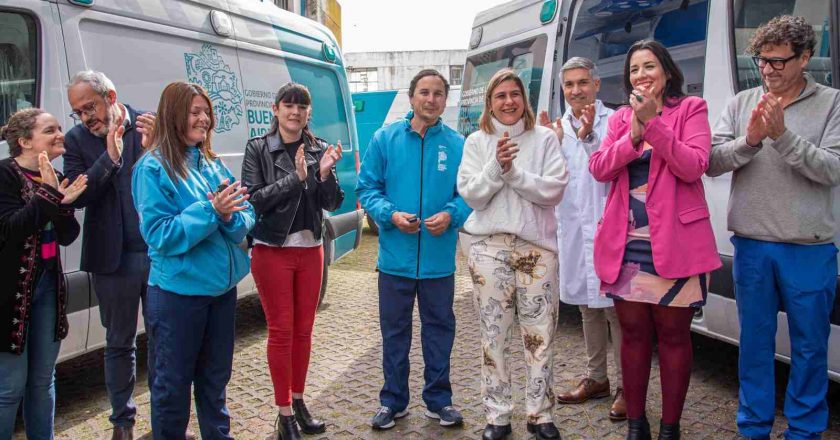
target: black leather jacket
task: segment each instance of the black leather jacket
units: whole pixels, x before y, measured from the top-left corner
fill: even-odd
[[[257,215],[256,224],[249,235],[258,240],[279,246],[284,243],[293,222],[301,197],[306,197],[315,219],[315,229],[313,233],[316,239],[321,238],[324,229],[323,210],[334,211],[340,207],[344,198],[344,194],[339,185],[334,167],[329,179],[321,183],[319,163],[328,145],[325,141],[318,139],[313,143],[305,137],[304,149],[308,170],[307,178],[303,183],[298,178],[293,161],[285,150],[278,134],[274,133],[250,139],[247,143],[241,173],[242,183],[248,190],[249,200]]]

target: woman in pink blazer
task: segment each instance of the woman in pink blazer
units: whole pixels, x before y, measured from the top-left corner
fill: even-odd
[[[628,418],[628,440],[651,439],[650,430],[645,414],[645,403],[651,365],[653,334],[657,336],[663,403],[659,439],[680,439],[679,422],[688,387],[692,362],[690,326],[694,310],[705,303],[710,272],[721,266],[712,230],[701,177],[708,166],[711,136],[705,100],[682,93],[683,75],[664,46],[654,40],[642,40],[631,46],[625,60],[624,85],[630,103],[610,117],[607,134],[600,148],[590,159],[590,171],[597,181],[612,183],[605,211],[595,236],[594,261],[603,294],[613,299],[623,335],[621,357]]]

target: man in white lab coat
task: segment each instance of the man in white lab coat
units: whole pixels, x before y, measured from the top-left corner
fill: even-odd
[[[589,155],[598,149],[606,133],[608,120],[613,111],[596,98],[601,83],[595,64],[587,58],[573,57],[563,65],[560,75],[567,107],[565,114],[552,125],[545,111],[540,114],[541,123],[554,129],[560,138],[570,177],[564,198],[556,208],[558,227],[560,298],[565,303],[579,306],[582,316],[587,356],[587,374],[574,389],[558,394],[558,402],[565,404],[580,404],[590,399],[610,397],[611,391],[607,370],[608,342],[612,340],[618,387],[608,416],[614,420],[625,420],[626,408],[621,385],[620,347],[621,333],[612,301],[599,294],[600,281],[595,273],[593,261],[593,242],[597,224],[603,213],[609,184],[596,182],[589,172]]]

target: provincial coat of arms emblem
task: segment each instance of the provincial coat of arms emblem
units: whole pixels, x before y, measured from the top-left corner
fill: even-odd
[[[242,107],[243,94],[240,90],[237,77],[234,71],[224,60],[215,48],[209,44],[204,44],[199,53],[184,53],[188,81],[201,85],[206,89],[211,99],[216,119],[216,125],[214,131],[218,133],[229,131],[236,125],[240,123],[243,114]]]

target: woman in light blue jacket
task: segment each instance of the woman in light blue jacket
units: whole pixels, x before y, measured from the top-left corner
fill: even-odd
[[[225,389],[231,374],[234,340],[234,320],[237,283],[249,272],[249,258],[239,245],[255,222],[254,212],[247,200],[246,188],[241,187],[211,147],[211,136],[215,123],[212,105],[206,91],[198,85],[175,81],[165,88],[160,99],[151,150],[136,164],[132,177],[132,194],[140,220],[140,231],[149,248],[151,263],[147,301],[153,437],[162,439],[183,438],[189,420],[190,388],[194,383],[198,417],[202,438],[231,439],[229,414],[225,402]]]

